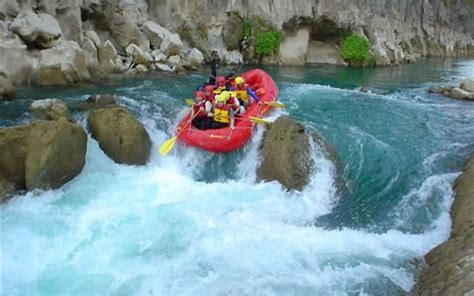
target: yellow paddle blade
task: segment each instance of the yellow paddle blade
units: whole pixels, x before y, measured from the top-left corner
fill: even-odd
[[[177,136],[174,136],[162,144],[160,148],[159,147],[159,152],[162,156],[166,156],[172,149],[177,140]]]
[[[190,98],[186,98],[188,99],[185,99],[185,101],[187,105],[192,106],[194,104],[194,100]]]
[[[267,120],[261,118],[249,116],[249,118],[252,122],[257,123],[266,124],[270,124],[271,122]]]
[[[275,108],[285,108],[285,105],[283,103],[277,102],[264,102],[265,104]]]

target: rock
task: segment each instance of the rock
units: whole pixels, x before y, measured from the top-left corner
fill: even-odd
[[[4,98],[14,98],[16,93],[15,89],[13,85],[9,79],[4,76],[0,74],[0,100]]]
[[[39,62],[39,57],[34,53],[28,51],[26,45],[19,39],[5,39],[0,41],[0,73],[4,73],[10,80],[18,84],[29,82],[33,79],[35,79]]]
[[[106,72],[112,72],[114,67],[115,61],[118,55],[117,51],[113,45],[108,39],[107,41],[100,43],[97,47],[98,58],[99,64],[103,67]]]
[[[260,149],[261,157],[262,161],[257,169],[257,179],[270,181],[274,180],[278,181],[289,190],[295,189],[302,190],[309,180],[309,176],[313,165],[313,161],[309,154],[310,152],[310,144],[303,125],[293,120],[286,116],[277,119],[274,123],[270,125],[265,133]]]
[[[179,35],[170,33],[170,34],[165,37],[162,42],[160,46],[160,48],[167,56],[178,55],[180,51],[183,46],[183,44],[181,40]]]
[[[13,18],[18,15],[19,11],[20,13],[20,8],[17,2],[15,1],[0,1],[0,20],[11,18]]]
[[[64,184],[80,173],[85,163],[85,158],[87,143],[87,134],[80,126],[70,123],[65,117],[61,117],[56,121],[45,121],[34,123],[31,128],[26,146],[25,169],[26,190],[31,190],[37,188],[45,188],[43,189],[57,188]]]
[[[430,87],[428,91],[430,93],[437,93],[442,94],[446,96],[450,96],[449,95],[451,91],[454,87],[452,86],[443,86],[439,87]]]
[[[63,37],[68,40],[71,40],[79,42],[83,35],[82,29],[81,10],[80,6],[81,2],[73,0],[71,1],[59,1],[58,6],[55,11],[56,11],[56,18],[58,22],[62,32]]]
[[[165,64],[160,63],[156,63],[155,65],[156,69],[164,72],[173,72],[173,69],[167,65]]]
[[[285,65],[305,65],[306,61],[306,53],[307,53],[310,34],[309,28],[301,28],[296,32],[292,34],[285,35],[280,46],[279,54],[280,56],[280,62]]]
[[[138,121],[126,110],[122,108],[111,108],[107,109],[102,109],[90,112],[88,116],[88,125],[92,135],[98,142],[102,150],[117,163],[123,163],[133,165],[144,165],[148,160],[150,155],[151,141],[149,136],[143,125]]]
[[[68,108],[64,102],[58,99],[43,99],[41,100],[35,100],[30,106],[28,110],[34,114],[38,118],[42,120],[57,120],[61,117],[63,117],[70,121],[72,120]]]
[[[202,53],[196,48],[193,48],[186,54],[184,64],[182,65],[189,67],[196,68],[200,66],[203,62],[204,61],[204,57]]]
[[[150,42],[151,46],[155,49],[159,49],[163,40],[164,39],[172,33],[160,25],[152,21],[146,21],[143,25],[143,32]]]
[[[472,100],[474,99],[473,94],[474,96],[474,93],[470,93],[466,91],[463,89],[456,87],[454,87],[451,91],[449,95],[449,97],[456,99]]]
[[[86,37],[81,40],[81,46],[84,52],[86,59],[87,66],[90,73],[95,73],[93,74],[100,72],[99,65],[97,48],[95,44],[90,38]]]
[[[233,12],[229,12],[228,15],[227,20],[224,24],[222,30],[222,39],[228,51],[229,50],[239,50],[240,46],[240,42],[243,36],[243,25],[244,19],[237,13]]]
[[[68,107],[73,110],[86,111],[94,110],[99,109],[111,107],[115,107],[116,106],[116,102],[115,97],[113,94],[102,94],[98,95],[93,95],[89,97],[84,101],[69,102]]]
[[[99,37],[97,33],[93,30],[89,30],[84,33],[85,37],[89,38],[94,44],[97,47],[101,42]]]
[[[474,271],[474,262],[472,259],[474,255],[474,221],[472,213],[474,209],[474,153],[470,158],[463,173],[457,178],[454,186],[455,196],[451,210],[452,224],[452,231],[449,240],[443,243],[432,250],[425,256],[427,267],[420,275],[412,292],[413,295],[469,295],[474,289],[474,281],[472,276]]]
[[[128,71],[127,70],[127,74],[135,75],[136,74],[144,73],[149,71],[149,69],[143,65],[137,65],[136,67]]]
[[[324,64],[343,65],[347,64],[342,60],[340,54],[340,50],[337,44],[333,42],[328,41],[326,42],[311,40],[308,45],[308,50],[306,56],[306,63],[313,64]]]
[[[141,65],[150,66],[150,65],[153,60],[152,56],[147,52],[145,52],[139,47],[135,44],[131,44],[126,48],[126,52],[129,57],[131,57],[132,61],[137,65]]]
[[[171,67],[179,65],[181,62],[181,57],[178,55],[173,55],[168,58],[168,62]]]
[[[159,50],[153,50],[151,53],[154,62],[158,63],[162,62],[166,62],[167,60],[167,56]]]
[[[90,79],[90,74],[88,69],[85,55],[83,51],[75,41],[63,41],[57,46],[53,48],[41,51],[41,58],[38,77],[38,84],[43,85],[56,85],[69,84]]]
[[[87,135],[83,129],[62,117],[55,121],[40,121],[28,125],[4,128],[0,128],[0,197],[3,201],[16,190],[31,190],[37,188],[56,188],[61,186],[79,173],[84,165],[87,142]]]
[[[11,25],[10,30],[15,33],[18,34],[27,45],[32,48],[41,48],[41,49],[53,47],[57,42],[57,40],[61,37],[62,33],[58,23],[54,17],[45,13],[41,13],[37,14],[32,11],[22,11],[15,19]]]
[[[474,78],[469,78],[471,79],[466,79],[461,82],[460,88],[468,92],[474,93]]]
[[[29,134],[30,126],[21,126],[17,127],[0,128],[0,198],[3,202],[13,191],[24,189],[26,188],[25,181],[25,164],[26,146]]]

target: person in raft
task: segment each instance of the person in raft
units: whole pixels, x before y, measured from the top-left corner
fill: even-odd
[[[211,101],[207,100],[204,92],[200,91],[195,91],[195,101],[192,107],[190,119],[192,125],[198,129],[205,129],[206,126],[209,125],[208,121],[212,121],[212,109],[213,107]]]
[[[234,120],[235,122],[234,110],[228,102],[231,97],[229,91],[224,91],[217,96],[216,97],[216,102],[214,106],[213,120],[207,128],[214,129],[222,128],[228,126],[232,129],[234,128]]]
[[[233,87],[235,95],[243,106],[246,108],[250,105],[250,98],[251,98],[260,104],[261,104],[261,100],[259,98],[249,85],[245,83],[245,81],[243,77],[238,76],[234,80],[234,85]]]

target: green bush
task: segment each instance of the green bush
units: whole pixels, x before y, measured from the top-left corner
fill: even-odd
[[[246,18],[243,23],[243,38],[246,39],[250,38],[250,37],[252,33],[252,24],[250,19],[248,18]]]
[[[368,56],[369,50],[369,43],[367,39],[359,35],[351,35],[344,40],[341,47],[340,53],[342,58],[346,61],[352,64],[359,64],[364,62]]]
[[[270,55],[278,52],[282,36],[280,32],[272,29],[258,33],[257,34],[255,40],[255,52],[257,56],[261,57]]]

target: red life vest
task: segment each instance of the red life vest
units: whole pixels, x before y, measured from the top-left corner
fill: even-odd
[[[194,103],[193,106],[193,110],[196,118],[197,117],[204,117],[206,116],[205,105],[206,100],[202,100],[199,104]],[[204,110],[200,110],[201,106],[203,109]]]

